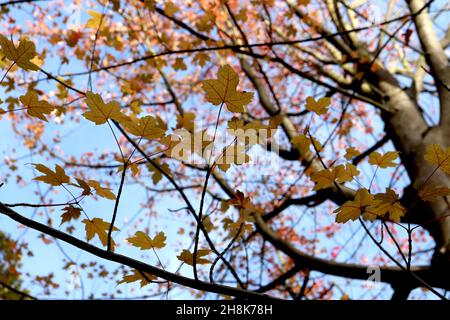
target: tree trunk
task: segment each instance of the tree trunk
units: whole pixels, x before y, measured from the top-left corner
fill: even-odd
[[[385,123],[385,129],[391,138],[396,148],[400,152],[400,156],[410,179],[413,192],[410,196],[406,207],[413,206],[408,214],[411,222],[423,225],[430,233],[436,243],[436,248],[432,264],[439,264],[450,261],[450,219],[442,218],[449,213],[449,207],[444,197],[434,202],[417,204],[419,199],[418,193],[424,184],[450,187],[450,178],[440,170],[435,171],[436,167],[425,161],[424,156],[428,145],[434,143],[444,146],[448,145],[442,127],[428,127],[423,118],[419,108],[414,99],[393,80],[388,78],[388,81],[381,80],[378,85],[384,91],[387,109],[396,111],[392,113],[383,112],[382,116]]]

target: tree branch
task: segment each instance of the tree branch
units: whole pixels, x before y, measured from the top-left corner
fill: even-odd
[[[433,24],[427,10],[421,10],[425,6],[427,6],[423,0],[406,0],[411,12],[414,16],[414,22],[417,30],[418,36],[424,52],[427,63],[429,65],[431,74],[435,81],[436,86],[438,90],[440,103],[440,124],[447,128],[447,133],[450,133],[450,93],[448,89],[450,86],[450,68],[448,62],[448,58],[434,30]],[[422,11],[418,15],[418,11]],[[429,4],[434,1],[430,1]]]
[[[184,286],[199,290],[207,291],[219,294],[228,295],[243,299],[275,299],[269,296],[241,289],[217,284],[213,284],[202,281],[189,278],[163,270],[137,260],[99,248],[46,225],[27,218],[7,207],[0,201],[0,213],[28,227],[63,241],[98,257],[124,265],[131,267],[142,272],[148,273],[164,279],[168,281],[174,282]]]
[[[297,264],[309,269],[336,276],[354,279],[364,280],[368,280],[368,274],[367,267],[362,265],[342,263],[319,258],[305,254],[296,248],[291,244],[285,241],[278,235],[273,232],[267,225],[260,216],[255,214],[256,226],[261,235],[276,248],[288,256]],[[420,287],[424,284],[417,277],[431,286],[443,288],[450,288],[450,279],[444,280],[445,276],[437,273],[428,266],[412,267],[411,272],[405,271],[396,267],[380,267],[380,277],[381,281],[394,285],[398,284],[409,285],[411,288]]]

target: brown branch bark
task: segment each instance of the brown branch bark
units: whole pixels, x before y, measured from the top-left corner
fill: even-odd
[[[420,42],[424,52],[427,63],[430,67],[431,74],[435,81],[438,90],[440,103],[440,116],[441,114],[440,124],[445,126],[447,134],[450,134],[450,92],[448,89],[450,86],[450,67],[448,63],[448,58],[442,46],[440,41],[435,32],[433,24],[427,10],[422,10],[420,14],[416,14],[425,4],[424,0],[408,0],[407,3],[411,12],[414,16],[414,21]]]

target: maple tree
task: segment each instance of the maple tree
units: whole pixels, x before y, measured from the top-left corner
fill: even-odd
[[[101,297],[168,297],[170,292],[217,298],[350,299],[367,298],[445,298],[450,286],[450,92],[449,46],[448,5],[436,0],[372,1],[322,0],[238,0],[163,1],[151,0],[71,1],[74,12],[59,10],[64,1],[28,1],[9,1],[1,4],[0,65],[0,124],[3,158],[0,191],[0,259],[0,298],[29,299],[71,295],[60,287],[65,274],[82,283],[74,288],[94,299],[97,292],[85,293],[84,281],[112,284],[106,287]],[[62,269],[49,264],[47,274],[32,273],[26,266],[28,259],[47,259],[42,244],[59,251],[50,259],[59,259]],[[367,287],[368,267],[377,266],[381,288]],[[86,253],[80,261],[71,254]]]

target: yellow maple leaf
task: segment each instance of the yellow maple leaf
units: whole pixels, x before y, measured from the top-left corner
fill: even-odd
[[[253,225],[254,225],[254,221],[251,222],[253,223],[247,223],[245,218],[241,214],[239,218],[236,222],[228,218],[224,218],[222,221],[223,225],[223,229],[229,231],[229,233],[226,238],[235,239],[233,238],[243,236],[247,233],[249,233],[254,230]]]
[[[227,123],[227,131],[229,131],[231,133],[237,131],[235,130],[243,129],[245,124],[243,120],[238,118],[239,117],[232,117]]]
[[[151,11],[155,11],[156,5],[156,4],[155,0],[144,0],[143,2],[146,8],[147,8]]]
[[[241,113],[245,112],[245,105],[249,104],[253,97],[253,93],[237,91],[237,86],[239,82],[239,79],[237,74],[230,65],[226,65],[219,68],[217,79],[209,79],[202,82],[203,89],[206,93],[206,100],[215,105],[226,104],[227,108],[231,112]]]
[[[105,29],[106,25],[106,16],[101,13],[92,10],[88,10],[87,13],[91,16],[89,20],[88,20],[86,24],[86,28],[90,28],[96,30],[98,30],[97,29],[101,31]]]
[[[183,128],[189,131],[189,132],[193,132],[194,131],[196,114],[192,112],[186,112],[182,115],[177,114],[177,124],[176,128],[179,129],[179,128]]]
[[[164,151],[167,157],[180,159],[182,160],[186,160],[187,158],[187,154],[186,156],[185,151],[180,145],[182,142],[183,138],[175,134],[170,134],[161,138],[159,141],[164,147]],[[187,144],[186,144],[190,149],[190,141],[188,146]],[[148,169],[152,170],[152,166]]]
[[[162,118],[158,115],[156,115],[156,119],[158,127],[165,131],[167,131],[168,128],[167,125]]]
[[[175,13],[179,11],[179,7],[172,2],[170,1],[166,1],[164,5],[164,12],[169,16],[173,16]]]
[[[311,144],[311,140],[305,135],[304,134],[300,134],[291,139],[291,143],[297,148],[302,155],[306,154],[310,149]]]
[[[152,180],[155,185],[161,180],[163,176],[161,172],[154,166],[150,163],[147,163],[147,167],[152,174]],[[170,174],[170,168],[168,164],[166,163],[158,164],[159,168],[167,174]]]
[[[242,8],[235,16],[237,21],[244,22],[246,22],[247,21],[249,17],[248,10],[246,8]]]
[[[283,115],[279,114],[270,117],[268,126],[272,129],[277,129],[283,122]]]
[[[88,185],[94,189],[95,189],[97,195],[104,198],[111,200],[115,200],[116,198],[115,194],[113,192],[112,193],[110,188],[106,188],[101,186],[99,182],[94,180],[89,180],[87,183]]]
[[[444,148],[438,144],[431,144],[427,146],[427,149],[424,157],[427,162],[437,165],[440,169],[448,174],[450,174],[450,147]]]
[[[334,183],[336,176],[336,171],[335,171],[331,169],[324,169],[317,172],[312,173],[311,176],[311,180],[316,183],[316,184],[313,189],[313,190],[317,190],[324,189],[329,187]]]
[[[71,184],[74,186],[83,189],[82,195],[88,196],[92,194],[91,189],[91,188],[88,183],[83,180],[79,178],[76,178],[77,184]]]
[[[73,206],[71,205],[68,206],[63,208],[63,212],[61,216],[62,219],[60,225],[61,225],[66,222],[68,222],[75,219],[76,220],[80,217],[81,213],[81,209]]]
[[[125,275],[122,280],[117,283],[119,284],[126,283],[130,283],[138,281],[140,281],[140,284],[141,288],[148,284],[152,281],[157,279],[157,277],[151,274],[142,272],[137,270],[133,270],[133,273],[129,275]]]
[[[31,58],[30,62],[38,66],[39,67],[41,67],[44,63],[44,61],[37,55],[32,59]]]
[[[374,196],[374,199],[379,201],[375,207],[371,207],[367,209],[368,213],[383,217],[383,216],[388,215],[389,220],[396,222],[400,222],[401,218],[405,215],[406,210],[401,204],[399,200],[399,196],[391,188],[387,188],[385,193],[379,193]]]
[[[346,149],[345,159],[348,160],[350,160],[355,157],[359,155],[360,155],[360,153],[357,149],[353,147],[350,147]]]
[[[354,177],[360,173],[354,165],[350,163],[345,164],[347,165],[339,165],[335,167],[321,170],[312,174],[311,176],[311,180],[317,183],[313,189],[314,190],[318,190],[327,188],[331,187],[336,180],[338,183],[342,183],[352,181]]]
[[[85,219],[81,222],[85,224],[86,235],[87,241],[90,241],[96,235],[97,235],[103,245],[106,246],[108,241],[108,232],[110,227],[110,223],[107,222],[102,219],[98,218],[95,218],[91,220]],[[112,247],[113,249],[115,244],[113,239],[111,239],[111,240]],[[118,231],[119,229],[115,227],[113,227],[112,231]]]
[[[86,104],[89,106],[90,110],[82,114],[86,119],[91,121],[98,125],[106,123],[110,119],[114,119],[118,121],[123,120],[123,115],[120,111],[120,104],[116,101],[112,101],[106,104],[104,102],[101,96],[90,91],[86,92]]]
[[[123,117],[121,123],[123,124],[126,131],[136,136],[144,138],[149,140],[159,138],[163,136],[165,132],[165,130],[159,127],[157,120],[151,116],[146,116],[138,119],[134,119],[129,117],[126,118],[126,122]]]
[[[187,68],[186,64],[184,62],[183,58],[179,58],[181,57],[177,58],[176,57],[175,61],[172,66],[174,69],[175,70],[186,70]]]
[[[186,264],[193,265],[193,259],[194,255],[190,251],[185,249],[181,252],[182,253],[176,257],[181,261],[185,262]],[[202,250],[197,250],[196,260],[196,264],[206,264],[210,263],[210,261],[201,257],[208,255],[211,251],[207,249],[200,249]]]
[[[159,232],[153,239],[150,237],[145,233],[141,231],[137,231],[134,236],[127,239],[127,241],[133,245],[134,246],[138,247],[142,250],[155,249],[159,249],[165,247],[166,243],[165,244],[166,237],[164,233],[165,232]]]
[[[325,97],[321,98],[317,101],[316,102],[315,98],[310,96],[306,98],[306,103],[305,108],[310,111],[311,111],[319,115],[325,114],[327,112],[331,101],[329,97]]]
[[[34,91],[29,91],[24,95],[20,96],[19,99],[26,108],[27,112],[30,116],[35,117],[47,122],[48,120],[44,114],[50,114],[55,108],[51,104],[44,100],[39,101],[38,94]]]
[[[367,189],[360,189],[356,192],[354,200],[350,200],[346,202],[341,206],[334,211],[334,213],[337,213],[335,220],[338,223],[344,223],[350,220],[356,220],[365,212],[367,207],[371,206],[375,206],[379,202],[374,200],[374,196],[369,193]]]
[[[350,163],[346,163],[344,167],[344,165],[340,165],[334,168],[337,182],[342,183],[352,181],[354,177],[358,176],[360,172],[359,171],[354,165]]]
[[[202,67],[206,65],[206,62],[210,60],[209,56],[205,53],[203,52],[199,52],[194,56],[193,61],[195,62]]]
[[[215,229],[217,229],[216,228],[211,220],[210,216],[207,216],[202,219],[202,223],[205,229],[208,233]]]
[[[394,161],[398,158],[398,153],[400,152],[394,151],[390,151],[383,154],[378,153],[380,152],[372,152],[369,156],[369,163],[373,165],[375,165],[381,168],[394,167],[398,166],[397,165]]]
[[[195,24],[197,29],[202,32],[208,32],[215,26],[215,22],[216,18],[213,12],[206,12],[204,15],[196,19],[197,20]]]
[[[418,193],[422,200],[431,202],[435,201],[440,197],[450,196],[450,188],[444,186],[426,185]]]
[[[138,100],[132,100],[134,101],[130,102],[130,109],[133,114],[136,115],[140,114],[142,111],[142,101]]]
[[[28,40],[23,39],[19,41],[18,47],[15,47],[14,43],[3,35],[0,35],[0,44],[3,55],[9,60],[14,62],[18,66],[25,70],[31,70],[35,71],[39,70],[39,66],[30,61],[37,55],[34,43]]]
[[[40,164],[33,164],[37,170],[44,174],[43,176],[39,176],[34,178],[33,180],[40,181],[49,184],[53,186],[59,186],[63,184],[64,183],[68,183],[70,182],[70,178],[66,175],[65,171],[61,166],[57,165],[55,165],[55,172],[44,165]]]

